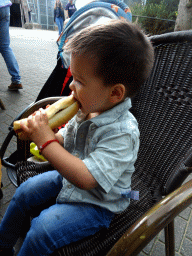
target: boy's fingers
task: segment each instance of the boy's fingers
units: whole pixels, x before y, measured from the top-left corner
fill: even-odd
[[[47,121],[48,119],[45,109],[40,108],[40,110],[41,116],[43,120]]]
[[[29,128],[25,125],[23,121],[20,122],[21,128],[24,132],[28,132],[29,130]]]
[[[41,112],[39,111],[37,111],[35,116],[35,120],[39,121],[40,119],[41,121]]]
[[[41,108],[39,110],[42,115],[46,115],[46,113],[45,109]]]
[[[23,140],[27,140],[28,138],[26,134],[23,133],[25,132],[22,132],[18,133],[18,135],[19,139]]]
[[[30,126],[32,123],[34,116],[30,115],[27,119],[27,124]]]

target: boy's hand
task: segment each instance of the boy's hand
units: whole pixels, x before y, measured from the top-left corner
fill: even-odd
[[[23,131],[21,135],[20,134],[20,138],[29,139],[35,143],[38,147],[48,141],[48,140],[55,139],[55,137],[54,133],[51,129],[48,124],[48,118],[46,113],[44,109],[41,108],[41,109],[28,117],[27,122],[27,127],[22,121],[21,123],[21,127]]]
[[[24,141],[29,140],[31,139],[29,138],[27,133],[22,130],[22,131],[17,133],[20,140],[26,140]]]

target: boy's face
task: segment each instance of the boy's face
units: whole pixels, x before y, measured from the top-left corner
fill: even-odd
[[[94,59],[90,59],[85,55],[76,55],[72,54],[71,63],[71,72],[73,76],[73,80],[70,85],[70,89],[72,90],[74,97],[80,102],[82,111],[85,115],[92,113],[100,114],[104,111],[112,107],[110,100],[111,91],[111,87],[104,86],[103,80],[96,76],[96,72],[95,72],[97,65],[97,61]]]

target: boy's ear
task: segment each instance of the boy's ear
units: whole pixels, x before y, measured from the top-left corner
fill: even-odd
[[[111,102],[116,104],[120,102],[125,98],[126,90],[124,85],[119,83],[119,84],[114,85],[111,89],[111,94],[110,96]]]

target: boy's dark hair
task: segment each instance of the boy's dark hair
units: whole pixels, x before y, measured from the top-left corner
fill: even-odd
[[[124,20],[112,20],[107,23],[102,25],[96,25],[90,26],[82,30],[71,39],[66,46],[65,49],[70,51],[74,54],[86,54],[90,58],[94,58],[98,62],[96,70],[96,75],[103,79],[105,86],[111,86],[120,83],[124,85],[126,89],[128,98],[134,96],[140,87],[148,77],[152,68],[154,59],[154,52],[151,43],[138,26]]]

